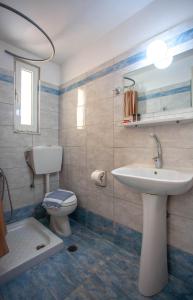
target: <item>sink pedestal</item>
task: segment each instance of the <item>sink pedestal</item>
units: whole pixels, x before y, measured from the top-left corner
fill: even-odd
[[[168,281],[167,258],[167,237],[166,214],[167,196],[162,196],[146,194],[142,194],[143,204],[143,235],[141,257],[140,263],[139,286],[139,291],[145,296],[151,296],[160,292],[167,283]]]

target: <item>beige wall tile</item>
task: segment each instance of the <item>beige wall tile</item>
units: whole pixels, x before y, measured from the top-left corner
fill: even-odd
[[[89,83],[86,88],[86,97],[89,102],[90,100],[91,99],[105,99],[113,96],[114,82],[114,74],[110,74],[108,75],[103,77],[95,80]]]
[[[170,196],[168,202],[168,210],[170,214],[176,215],[189,218],[193,220],[193,189],[190,190],[190,191],[184,194],[176,196]]]
[[[104,193],[99,193],[95,192],[97,193],[91,193],[91,194],[88,199],[87,204],[87,208],[92,211],[105,217],[113,220],[113,197],[105,195]]]
[[[178,216],[169,215],[171,216],[168,219],[168,243],[176,247],[191,253],[193,253],[193,229],[192,231],[193,225],[193,221],[190,219]]]
[[[67,139],[68,129],[61,129],[60,127],[59,132],[59,136],[58,134],[59,140],[59,144],[64,147],[68,146],[67,145]]]
[[[63,161],[61,172],[59,174],[59,178],[60,186],[61,188],[65,188],[67,184],[68,178],[68,171],[69,165],[64,164],[64,163]]]
[[[110,171],[113,169],[113,148],[103,147],[99,146],[101,145],[96,145],[96,147],[89,147],[88,145],[86,152],[87,150],[87,166],[88,170],[92,171],[97,169],[101,170]]]
[[[90,147],[96,147],[100,145],[102,147],[113,147],[113,123],[105,125],[102,125],[100,124],[96,126],[87,126],[86,130],[87,134],[87,140],[86,138],[87,146]]]
[[[116,123],[114,127],[114,147],[124,147],[133,148],[137,147],[142,148],[153,148],[154,146],[154,142],[152,138],[151,136],[150,138],[150,133],[154,132],[154,129],[150,127],[146,128],[127,128],[123,126],[121,126]]]
[[[115,222],[119,223],[126,226],[139,231],[142,231],[142,207],[128,201],[123,200],[118,198],[114,198],[115,205],[114,210],[114,218]]]
[[[27,147],[32,146],[32,135],[26,134],[24,134],[14,133],[13,128],[13,126],[0,126],[0,147],[14,147],[12,148],[21,147],[19,148],[25,147],[23,148]]]
[[[184,124],[178,123],[180,124],[176,124],[167,126],[157,126],[155,129],[157,135],[158,135],[164,149],[165,148],[193,148],[193,123],[188,123]]]
[[[192,170],[193,162],[193,149],[175,148],[175,147],[173,148],[163,148],[163,165],[165,168],[178,169],[184,170],[187,169]]]
[[[17,188],[19,189],[14,189],[10,190],[11,195],[12,199],[13,208],[16,209],[25,206],[30,205],[37,202],[35,198],[34,200],[34,191],[28,185],[27,187]],[[4,205],[4,209],[5,211],[10,210],[10,209],[7,192],[6,194],[5,192]]]
[[[40,130],[43,129],[58,129],[58,113],[54,111],[42,111],[44,110],[40,111]]]
[[[57,145],[58,143],[58,130],[56,129],[41,129],[40,134],[34,135],[32,136],[33,140],[33,146],[44,145]]]
[[[153,156],[152,152],[153,152],[151,148],[114,148],[114,167],[116,168],[127,165],[137,163],[142,164],[146,164],[150,166],[154,166],[152,158]]]
[[[86,145],[86,129],[78,129],[75,127],[73,128],[66,129],[64,130],[60,130],[59,135],[59,143],[65,147],[81,147]]]
[[[80,146],[82,147],[65,147],[64,150],[64,163],[69,165],[70,166],[80,168],[86,168],[86,150],[84,146]]]
[[[104,126],[113,122],[113,97],[108,97],[110,98],[105,98],[99,99],[95,98],[91,98],[87,101],[86,108],[86,115],[85,122],[86,120],[86,125],[101,125],[103,124]]]
[[[60,129],[63,129],[72,127],[76,127],[77,123],[77,90],[75,94],[75,92],[71,94],[68,93],[69,95],[64,94],[64,95],[60,97],[59,106],[60,113],[59,117],[59,121]]]
[[[26,187],[28,186],[29,188],[31,181],[31,174],[29,169],[26,164],[25,168],[24,166],[20,167],[5,169],[3,170],[7,178],[9,184],[9,188],[12,189],[16,189]]]
[[[115,198],[117,198],[134,203],[140,206],[142,206],[142,203],[141,194],[130,188],[126,186],[126,185],[119,182],[115,179],[114,180],[114,194]]]
[[[86,169],[78,167],[74,167],[70,166],[68,169],[68,185],[70,182],[70,187],[71,185],[73,192],[75,189],[75,192],[80,190],[80,189],[82,190],[87,188],[86,171]]]
[[[119,94],[121,95],[114,95],[113,99],[114,111],[114,122],[118,122],[122,121],[124,117],[124,113],[123,98],[123,94]]]
[[[2,147],[0,149],[0,164],[1,168],[5,169],[9,168],[24,167],[26,166],[26,161],[25,163],[24,154],[25,150],[24,148]]]
[[[14,104],[14,86],[13,84],[1,81],[0,82],[0,102],[4,103],[13,104]]]
[[[5,103],[0,102],[0,123],[1,127],[3,124],[3,126],[8,125],[12,125],[13,127],[14,118],[13,113],[14,109],[13,105],[12,105]]]
[[[58,113],[59,109],[59,97],[51,94],[45,93],[41,93],[40,98],[40,109],[46,111],[53,111]]]
[[[85,146],[86,140],[86,130],[84,129],[71,128],[67,130],[67,133],[66,146],[72,147],[81,146]]]

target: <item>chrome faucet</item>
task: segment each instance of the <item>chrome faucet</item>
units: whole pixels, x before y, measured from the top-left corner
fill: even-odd
[[[155,164],[155,168],[162,168],[162,149],[161,144],[157,136],[157,135],[152,133],[152,134],[149,135],[154,139],[154,140],[156,144],[157,150],[157,156],[153,157],[153,160]]]

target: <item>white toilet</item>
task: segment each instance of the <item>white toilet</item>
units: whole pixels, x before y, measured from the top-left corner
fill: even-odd
[[[47,195],[50,191],[49,176],[51,173],[55,173],[60,171],[62,162],[62,146],[37,146],[31,148],[27,151],[26,160],[29,165],[33,168],[35,174],[40,175],[45,175],[45,188]],[[46,208],[47,211],[50,216],[50,228],[56,233],[63,236],[70,236],[71,232],[68,216],[70,214],[76,209],[77,205],[77,199],[74,194],[63,202],[59,208],[54,207]]]
[[[58,208],[48,208],[46,209],[49,215],[51,216],[50,221],[50,228],[55,232],[60,235],[68,237],[71,233],[71,229],[70,227],[68,215],[70,214],[76,209],[77,205],[77,200],[75,195],[74,198],[75,199],[69,199],[63,202],[62,207]]]

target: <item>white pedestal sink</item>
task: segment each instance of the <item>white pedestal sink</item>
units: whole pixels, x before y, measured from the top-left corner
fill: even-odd
[[[161,291],[163,287],[167,284],[168,279],[167,260],[167,234],[166,217],[167,195],[176,195],[186,193],[193,185],[193,174],[164,169],[158,169],[141,166],[132,165],[116,169],[112,171],[113,176],[122,183],[142,193],[143,205],[143,235],[141,255],[139,281],[139,291],[146,296],[151,296]]]

